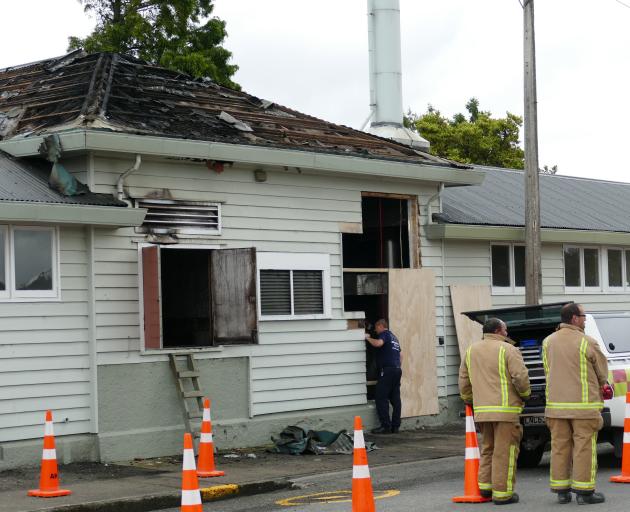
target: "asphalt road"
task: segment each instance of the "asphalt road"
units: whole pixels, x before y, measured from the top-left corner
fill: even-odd
[[[458,456],[443,459],[399,464],[371,469],[375,495],[384,496],[376,501],[376,510],[392,512],[426,511],[437,512],[446,511],[495,510],[494,504],[453,504],[450,498],[463,492],[463,459]],[[296,479],[300,489],[234,499],[204,504],[204,511],[238,512],[243,511],[257,512],[282,511],[327,512],[351,510],[349,490],[351,485],[351,472],[346,471]],[[548,454],[538,468],[519,470],[517,477],[517,491],[521,497],[521,503],[510,506],[508,510],[523,511],[558,510],[555,496],[548,491],[548,477],[549,465]],[[600,469],[598,473],[598,490],[603,491],[607,499],[605,504],[594,509],[610,511],[628,511],[628,501],[630,497],[630,485],[608,483],[608,477],[619,473],[618,464],[608,449],[600,451]],[[180,509],[169,509],[176,512]]]

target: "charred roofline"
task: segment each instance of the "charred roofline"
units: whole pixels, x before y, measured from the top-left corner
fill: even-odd
[[[400,181],[418,181],[443,183],[447,186],[468,185],[478,185],[482,183],[485,173],[476,170],[455,168],[434,163],[399,161],[322,153],[303,150],[201,141],[83,129],[73,129],[63,132],[58,132],[65,153],[72,152],[98,151],[140,154],[144,156],[194,158],[208,160],[228,161],[281,168],[287,167],[300,169],[304,173],[343,175],[368,178],[372,177]],[[0,149],[19,157],[35,155],[44,136],[32,136],[0,141]]]

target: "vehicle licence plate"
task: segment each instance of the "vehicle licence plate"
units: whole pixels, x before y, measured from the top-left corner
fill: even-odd
[[[526,416],[522,417],[522,422],[524,426],[539,425],[545,425],[545,420],[544,416],[540,415],[541,416]]]

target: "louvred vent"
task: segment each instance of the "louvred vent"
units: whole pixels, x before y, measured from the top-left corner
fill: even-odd
[[[139,208],[146,208],[148,211],[143,224],[138,230],[144,233],[168,234],[220,234],[221,228],[221,217],[220,204],[203,202],[190,201],[168,200],[138,199],[135,204]]]

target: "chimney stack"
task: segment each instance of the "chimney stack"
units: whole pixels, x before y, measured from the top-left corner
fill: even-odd
[[[367,0],[368,6],[368,31],[369,53],[371,122],[369,132],[421,150],[428,151],[429,147],[429,142],[403,126],[402,85],[401,54],[400,23],[400,9],[399,0]]]

